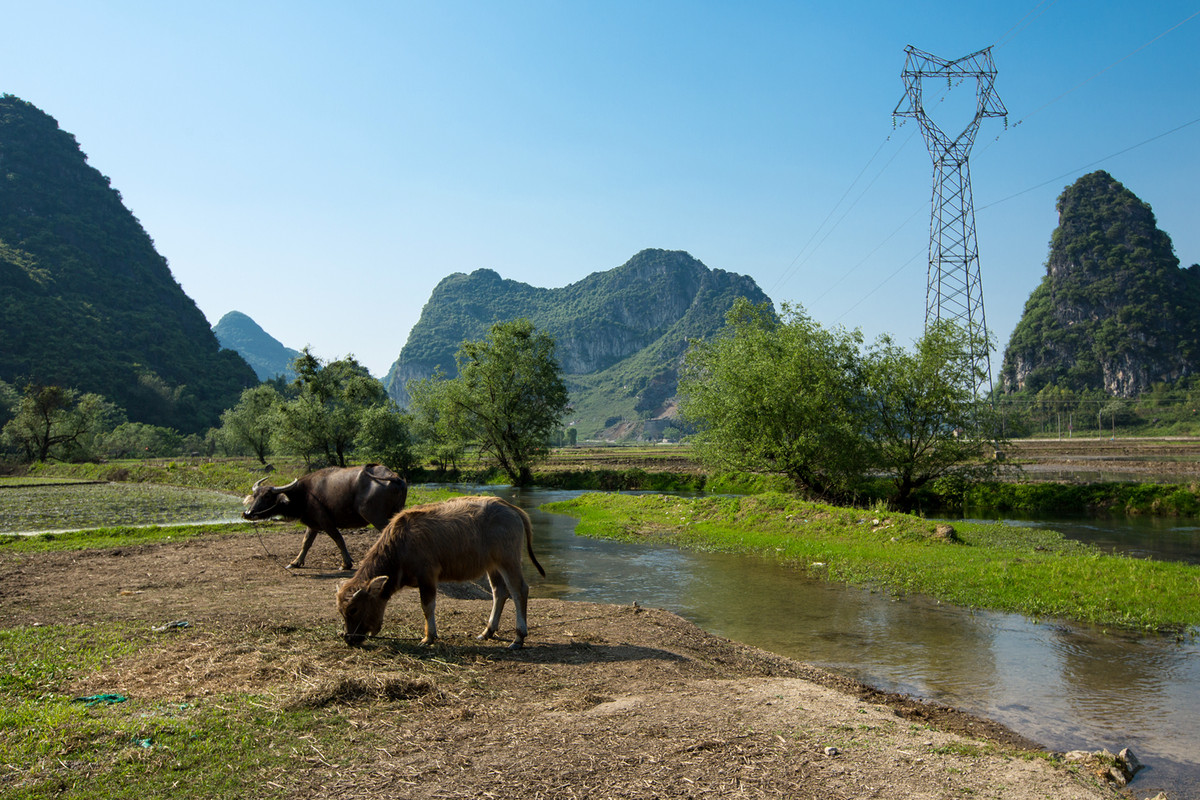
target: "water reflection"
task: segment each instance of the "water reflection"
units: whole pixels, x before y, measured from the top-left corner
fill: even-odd
[[[532,587],[535,596],[620,604],[638,603],[672,610],[714,633],[850,675],[879,688],[911,694],[991,718],[1054,750],[1132,747],[1148,766],[1133,784],[1141,797],[1165,789],[1175,796],[1200,796],[1200,647],[1197,643],[1105,634],[1082,626],[1032,621],[1016,615],[972,611],[917,597],[898,599],[882,593],[805,578],[805,574],[755,558],[588,539],[574,535],[575,520],[538,511],[540,505],[578,493],[546,490],[500,491],[527,510],[534,520],[537,553],[549,576]]]
[[[1014,515],[1001,520],[1009,525],[1023,527],[1052,528],[1069,538],[1095,545],[1106,552],[1124,554],[1132,557],[1200,564],[1200,527],[1192,521],[1142,517],[1123,517],[1109,520],[1079,519],[1042,520]],[[993,520],[969,519],[972,522],[989,522]]]

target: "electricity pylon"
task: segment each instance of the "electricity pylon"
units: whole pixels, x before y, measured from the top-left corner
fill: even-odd
[[[994,91],[996,72],[989,47],[953,61],[943,59],[908,46],[903,77],[907,91],[893,112],[893,116],[916,117],[934,164],[925,325],[942,320],[952,321],[965,330],[971,350],[971,360],[978,376],[973,382],[976,396],[990,393],[992,387],[990,353],[985,317],[968,157],[982,119],[989,117],[1007,117],[1007,110]],[[948,89],[958,80],[976,79],[976,109],[973,117],[956,137],[951,138],[930,119],[923,104],[923,82],[927,79],[944,79]]]

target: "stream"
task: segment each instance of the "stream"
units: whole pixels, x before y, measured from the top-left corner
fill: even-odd
[[[1033,621],[1020,615],[967,610],[917,596],[896,598],[883,593],[806,578],[803,573],[750,556],[694,552],[661,545],[641,545],[576,537],[574,519],[537,510],[542,504],[570,498],[579,492],[536,489],[517,490],[494,486],[470,488],[503,495],[528,511],[534,523],[536,552],[549,577],[533,582],[532,596],[618,604],[636,603],[671,610],[713,633],[854,677],[867,684],[951,706],[997,721],[1054,751],[1132,748],[1146,766],[1129,787],[1141,798],[1165,791],[1172,797],[1200,797],[1200,642],[1101,630],[1058,620]],[[1035,523],[1104,547],[1136,556],[1200,562],[1200,529],[1193,524],[1120,520]]]

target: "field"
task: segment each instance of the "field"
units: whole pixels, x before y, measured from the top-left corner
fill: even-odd
[[[1090,798],[1113,797],[1089,772],[1056,764],[1001,727],[954,711],[880,693],[835,675],[707,634],[676,616],[655,610],[534,599],[526,650],[475,642],[488,606],[474,585],[445,586],[437,606],[443,641],[429,650],[416,645],[421,613],[414,592],[400,593],[390,606],[382,638],[358,650],[341,642],[332,594],[340,573],[335,549],[325,540],[311,553],[309,570],[283,569],[299,542],[295,526],[277,522],[251,531],[202,533],[176,541],[113,547],[14,552],[0,548],[0,682],[0,793],[7,797],[125,798],[134,785],[139,797],[443,798],[509,796],[533,798],[962,796]],[[369,530],[346,536],[357,559],[376,536]],[[500,637],[511,636],[511,610],[503,620]]]
[[[272,523],[156,529],[117,529],[19,542],[0,537],[0,794],[7,798],[122,798],[136,785],[138,797],[204,798],[530,797],[901,797],[1116,798],[1091,770],[1065,765],[995,724],[950,709],[876,691],[836,675],[708,634],[674,615],[651,609],[533,599],[527,648],[517,652],[473,640],[487,613],[486,593],[473,584],[443,586],[437,606],[442,641],[434,648],[419,648],[420,611],[414,591],[392,600],[382,637],[357,650],[342,643],[332,595],[341,573],[335,549],[322,537],[304,570],[284,570],[301,539],[296,525]],[[233,500],[256,476],[247,465],[168,463],[61,467],[49,472],[82,479],[114,476],[221,487]],[[574,448],[556,452],[548,468],[691,472],[698,469],[684,447]],[[1076,451],[1060,444],[1010,452],[1027,464],[1071,463],[1084,455],[1126,459],[1126,451]],[[1134,445],[1138,457],[1187,460],[1197,451],[1166,443]],[[345,538],[359,560],[377,533],[359,529]],[[501,637],[511,636],[511,608],[502,620]]]

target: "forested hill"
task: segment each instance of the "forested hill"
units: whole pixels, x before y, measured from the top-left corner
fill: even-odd
[[[212,329],[221,346],[238,352],[254,370],[258,378],[265,381],[281,375],[290,380],[296,377],[291,363],[301,354],[297,351],[286,347],[263,329],[250,317],[238,311],[230,311]]]
[[[406,381],[429,376],[439,367],[452,377],[456,370],[454,355],[463,340],[485,338],[492,323],[525,317],[556,338],[558,360],[567,378],[580,434],[590,437],[606,426],[640,427],[647,420],[671,415],[669,400],[676,392],[678,362],[690,338],[708,338],[723,325],[725,312],[742,295],[755,304],[771,302],[751,278],[708,267],[683,251],[644,250],[616,269],[594,273],[564,288],[545,289],[506,279],[489,269],[449,275],[434,290],[385,382],[391,395],[402,403],[407,402]]]
[[[61,130],[53,118],[16,96],[0,96],[0,379],[20,387],[30,382],[58,385],[101,394],[125,409],[130,419],[196,433],[219,422],[219,412],[236,404],[242,390],[258,382],[253,371],[236,352],[221,349],[203,314],[175,281],[164,258],[105,176],[89,165],[74,136]]]
[[[1053,232],[1045,277],[1031,295],[1006,349],[1001,376],[1005,390],[1036,392],[1049,384],[1074,391],[1099,390],[1121,397],[1135,396],[1157,382],[1173,382],[1195,373],[1200,365],[1200,265],[1182,270],[1168,234],[1158,229],[1152,209],[1104,170],[1084,176],[1063,191],[1058,201],[1059,225]]]

